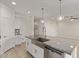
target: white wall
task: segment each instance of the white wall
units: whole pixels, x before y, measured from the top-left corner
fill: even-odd
[[[16,36],[15,35],[14,31],[15,33],[15,28],[20,28],[21,29],[21,33],[23,36],[27,35],[25,36],[29,35],[33,35],[34,29],[34,23],[33,25],[34,21],[34,17],[30,15],[27,15],[19,13],[18,14],[14,12],[16,11],[11,7],[11,9],[9,6],[9,8],[5,5],[4,4],[0,4],[0,28],[1,32],[0,30],[2,37],[7,36],[8,38]]]
[[[79,20],[78,19],[74,21],[70,22],[72,21],[68,20],[59,21],[55,19],[45,19],[46,23],[45,26],[46,24],[46,35],[49,36],[56,36],[68,38],[77,39],[79,40]]]
[[[1,45],[0,52],[3,53],[9,49],[15,46],[15,43],[18,43],[20,40],[19,39],[20,39],[19,37],[18,41],[16,39],[15,32],[15,28],[20,28],[21,29],[21,33],[22,35],[18,37],[26,36],[29,35],[33,35],[34,28],[33,27],[33,22],[34,24],[33,20],[33,16],[21,15],[20,13],[18,17],[17,14],[16,14],[14,9],[11,5],[11,8],[10,6],[8,7],[7,5],[3,4],[0,3],[0,32],[1,38],[0,43]],[[23,40],[21,40],[21,41],[22,41]]]
[[[20,33],[21,35],[16,36],[17,40],[16,38],[16,44],[15,42],[16,45],[20,44],[25,41],[25,36],[35,35],[34,34],[34,23],[33,25],[34,21],[34,17],[30,15],[28,15],[18,12],[16,12],[15,17],[15,24],[14,28],[16,29],[20,29]]]
[[[58,36],[64,37],[68,38],[79,39],[79,20],[75,20],[75,21],[70,22],[72,21],[64,21],[58,22]]]
[[[45,19],[45,21],[46,33],[47,36],[57,36],[57,27],[56,20],[52,19]]]
[[[21,30],[21,35],[24,36],[34,35],[34,17],[32,16],[19,13],[17,14],[16,15],[15,27],[17,30],[17,28]]]

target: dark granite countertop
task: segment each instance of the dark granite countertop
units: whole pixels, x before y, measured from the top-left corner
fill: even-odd
[[[50,46],[54,48],[64,52],[70,54],[71,54],[71,53],[75,47],[79,42],[78,40],[69,38],[58,37],[54,37],[50,38],[49,36],[50,40],[50,41],[43,42],[45,43],[45,44]]]
[[[34,36],[26,36],[26,38],[32,39],[32,42],[42,48],[44,48],[45,45],[48,45],[61,51],[64,51],[66,53],[71,54],[71,53],[76,45],[79,41],[78,41],[74,39],[75,40],[72,39],[59,37],[52,37],[48,36],[45,38],[50,40],[45,42],[40,42],[34,39]]]
[[[44,46],[46,45],[42,42],[37,41],[34,37],[33,35],[29,36],[24,36],[27,38],[31,39],[33,44],[34,44],[42,48],[46,47]]]

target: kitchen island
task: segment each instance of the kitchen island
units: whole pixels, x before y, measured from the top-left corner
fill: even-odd
[[[35,40],[33,36],[29,36],[31,37],[27,37],[30,38],[32,41],[32,43],[38,46],[39,46],[39,47],[44,49],[44,55],[45,53],[44,57],[49,54],[49,50],[50,51],[57,53],[61,55],[65,53],[71,55],[71,54],[73,50],[77,44],[78,42],[79,44],[79,41],[77,40],[67,38],[59,37],[52,37],[48,36],[44,39],[48,39],[48,41],[42,42],[41,42],[36,39]],[[46,55],[46,53],[47,53],[47,54]]]
[[[49,40],[51,41],[48,41],[44,42],[45,44],[57,49],[66,53],[71,54],[71,53],[73,49],[73,47],[74,49],[77,44],[78,42],[79,44],[79,41],[71,39],[58,37],[53,37],[55,38],[51,37],[53,38]]]

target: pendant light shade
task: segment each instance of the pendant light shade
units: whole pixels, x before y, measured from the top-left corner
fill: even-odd
[[[60,14],[62,14],[61,5],[61,1],[63,0],[59,0],[60,4],[59,9],[60,7],[59,12],[59,16],[58,20],[60,21],[63,20],[63,16]]]
[[[59,19],[60,21],[64,19],[63,18],[62,16],[59,16]]]

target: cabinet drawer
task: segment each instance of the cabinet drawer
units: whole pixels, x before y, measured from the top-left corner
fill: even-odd
[[[33,47],[33,53],[35,58],[44,58],[44,49],[41,48],[34,44],[32,45]]]

